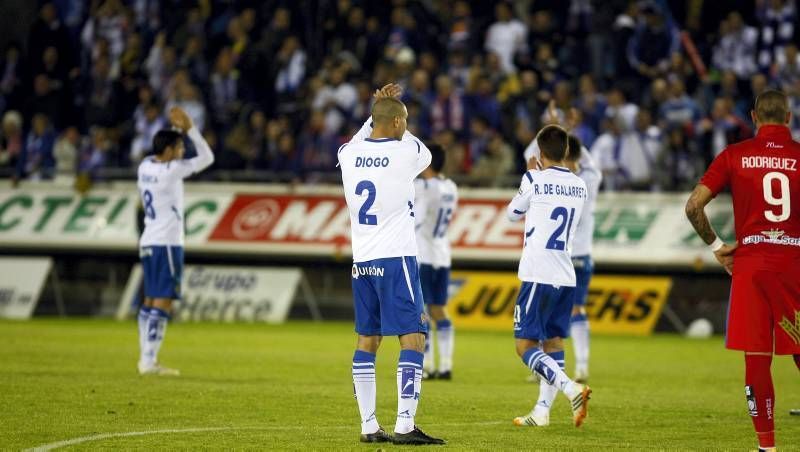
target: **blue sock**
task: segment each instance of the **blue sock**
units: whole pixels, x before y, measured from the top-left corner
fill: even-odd
[[[579,314],[572,315],[570,321],[571,322],[576,322],[585,321],[588,319],[587,318],[586,314],[581,313],[577,313]]]
[[[522,359],[526,366],[538,374],[548,383],[556,386],[559,390],[571,393],[574,389],[572,382],[566,375],[555,360],[543,352],[538,348],[531,348],[524,353]]]
[[[397,418],[394,432],[404,434],[413,430],[414,426],[414,418],[417,408],[420,395],[421,387],[422,368],[424,359],[424,354],[413,350],[407,350],[403,349],[400,353],[397,372],[398,405]]]
[[[356,350],[353,357],[352,371],[354,390],[354,395],[357,401],[361,418],[362,434],[369,434],[374,433],[378,430],[379,426],[376,416],[376,405],[375,354],[360,350]]]
[[[565,368],[565,353],[562,349],[562,351],[554,352],[547,353],[547,355],[551,357],[559,366],[563,371]]]

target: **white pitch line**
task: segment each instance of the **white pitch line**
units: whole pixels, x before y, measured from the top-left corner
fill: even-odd
[[[42,452],[88,442],[116,438],[142,436],[163,434],[186,433],[251,430],[270,430],[274,431],[287,430],[307,430],[309,426],[255,426],[251,427],[214,427],[154,430],[131,432],[125,432],[107,433],[91,435],[45,444],[26,449],[22,452]],[[498,421],[490,421],[488,422],[466,423],[454,423],[432,424],[431,427],[485,426],[498,425],[509,423]],[[329,430],[352,429],[355,427],[348,425],[339,425],[335,426],[318,426],[313,428],[317,430]]]

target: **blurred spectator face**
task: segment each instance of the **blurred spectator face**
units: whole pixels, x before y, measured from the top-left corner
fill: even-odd
[[[681,80],[677,79],[670,82],[670,95],[674,98],[679,98],[685,95],[685,85]]]
[[[152,102],[154,96],[152,88],[148,85],[142,85],[139,89],[138,93],[138,97],[139,103],[144,104],[148,104]]]
[[[311,130],[315,131],[319,131],[324,130],[325,126],[325,111],[316,109],[318,110],[313,110],[311,115],[310,122],[310,126]]]
[[[147,121],[151,123],[157,120],[160,114],[160,110],[158,106],[154,104],[151,104],[146,107],[144,112],[146,117]]]
[[[40,74],[35,77],[34,82],[34,92],[36,96],[44,96],[48,94],[50,90],[50,84],[49,80],[47,76],[43,74]]]
[[[453,6],[454,17],[458,18],[469,17],[471,14],[471,10],[468,2],[464,1],[457,1]]]
[[[52,46],[48,46],[44,51],[43,56],[43,63],[46,68],[53,68],[57,65],[58,61],[58,52],[56,48]]]
[[[289,10],[285,8],[278,8],[275,12],[273,18],[273,27],[277,30],[285,30],[289,28],[291,22]]]
[[[217,58],[216,64],[216,68],[219,73],[226,76],[230,73],[233,67],[233,64],[231,52],[229,48],[223,48],[220,52]]]
[[[722,75],[720,84],[723,91],[731,92],[735,92],[737,89],[737,78],[734,72],[729,70],[730,71],[724,71]]]
[[[404,27],[406,22],[405,15],[406,17],[406,13],[405,9],[399,7],[393,9],[391,15],[391,22],[392,26],[397,27]]]
[[[472,136],[479,136],[485,134],[489,130],[488,126],[484,120],[478,117],[470,119],[470,132]]]
[[[138,54],[141,50],[142,42],[140,34],[136,33],[131,33],[128,37],[126,41],[126,50],[130,51],[134,51]]]
[[[14,111],[7,111],[3,116],[2,124],[3,136],[8,137],[13,137],[21,135],[22,123],[22,116],[18,112]]]
[[[64,131],[63,136],[66,140],[74,146],[78,146],[80,139],[80,135],[77,128],[73,126],[74,127],[69,127]]]
[[[200,37],[196,36],[192,36],[187,40],[186,47],[184,53],[190,56],[197,55],[202,53],[202,41]]]
[[[434,73],[438,72],[438,61],[436,57],[433,53],[429,52],[422,52],[419,57],[419,67],[425,70],[429,73]]]
[[[50,24],[55,21],[56,21],[57,17],[57,12],[53,4],[48,2],[42,6],[40,12],[40,16],[45,23]]]
[[[729,99],[725,98],[718,98],[714,101],[711,115],[714,120],[721,120],[726,118],[730,112],[730,108]]]
[[[619,107],[625,105],[625,97],[621,90],[617,89],[612,89],[609,93],[607,97],[608,105],[614,107]]]
[[[176,51],[174,47],[168,46],[162,50],[162,60],[164,67],[170,68],[176,66],[177,58]]]
[[[442,98],[448,98],[452,93],[452,82],[449,76],[443,75],[439,75],[436,80],[436,87],[437,95]]]
[[[49,121],[46,115],[40,113],[35,115],[32,119],[32,129],[35,135],[39,136],[44,135],[47,130],[49,125]]]
[[[101,57],[96,60],[94,64],[93,72],[96,79],[101,80],[107,79],[109,75],[111,67],[108,57]]]
[[[233,17],[228,23],[226,33],[227,37],[232,41],[237,41],[245,35],[241,20],[239,17]]]
[[[718,33],[720,37],[721,37],[725,36],[731,32],[731,27],[730,22],[727,20],[729,19],[725,19],[720,22]]]
[[[370,102],[372,95],[371,85],[367,82],[362,80],[363,81],[358,81],[356,85],[357,95],[360,102]]]
[[[498,134],[494,134],[490,140],[487,146],[487,150],[489,154],[494,155],[500,155],[504,144],[502,137]]]
[[[455,134],[451,130],[447,129],[442,131],[437,135],[435,139],[436,143],[446,148],[452,146],[456,141]]]
[[[765,75],[760,73],[755,75],[751,79],[751,88],[754,95],[760,95],[765,89],[766,91],[768,81]]]
[[[735,33],[739,31],[743,28],[744,23],[742,17],[738,12],[735,11],[730,13],[727,19],[728,27],[730,32]]]
[[[264,130],[266,122],[266,118],[263,112],[259,110],[255,110],[250,116],[250,126],[251,130]]]
[[[287,133],[281,134],[278,144],[278,149],[282,154],[289,155],[293,153],[295,148],[294,139],[291,134]]]
[[[338,0],[337,3],[337,10],[340,12],[345,12],[349,10],[352,6],[352,4],[350,0]]]
[[[338,67],[331,71],[329,80],[331,85],[337,86],[344,82],[346,77],[346,71],[342,67]]]
[[[785,48],[785,53],[787,65],[792,66],[797,65],[798,49],[796,44],[790,42]]]
[[[358,30],[364,27],[365,23],[365,15],[363,9],[359,7],[356,7],[351,9],[348,15],[348,26],[353,30]]]
[[[530,70],[526,70],[521,73],[520,78],[521,86],[523,91],[528,93],[535,92],[538,88],[538,77],[535,71]]]
[[[536,60],[540,62],[545,62],[554,58],[552,48],[549,43],[543,43],[538,46],[536,54]]]
[[[664,102],[668,99],[669,90],[667,82],[663,79],[660,78],[653,81],[651,87],[651,94],[654,100],[659,104]]]
[[[412,89],[418,92],[427,92],[429,89],[429,78],[428,73],[422,69],[418,69],[413,72],[410,84]]]
[[[644,132],[652,125],[652,119],[651,115],[649,111],[645,109],[640,109],[636,117],[636,127],[639,131]]]
[[[248,33],[254,29],[256,22],[257,17],[255,9],[251,8],[245,8],[240,15],[241,25],[244,31]]]
[[[685,61],[682,53],[678,52],[672,52],[670,59],[670,65],[673,70],[682,70]]]
[[[593,79],[589,74],[585,74],[580,77],[579,82],[579,90],[582,95],[587,95],[596,93],[596,87]]]
[[[491,81],[488,77],[481,77],[478,81],[476,87],[477,94],[484,96],[489,97],[493,96],[494,90],[493,85]]]
[[[558,105],[565,105],[570,104],[571,100],[571,88],[569,82],[565,81],[561,81],[556,84],[554,91],[554,99]]]
[[[486,57],[486,63],[487,68],[490,73],[499,73],[502,71],[500,58],[497,54],[493,52],[489,52]]]
[[[495,14],[498,21],[503,22],[510,21],[513,16],[510,6],[504,2],[500,2],[495,8]]]
[[[16,62],[18,60],[20,53],[20,49],[15,46],[12,45],[7,48],[5,53],[6,61],[12,62]]]
[[[552,27],[552,18],[549,12],[545,10],[540,10],[532,16],[531,24],[531,28],[535,31],[542,33],[549,31]]]

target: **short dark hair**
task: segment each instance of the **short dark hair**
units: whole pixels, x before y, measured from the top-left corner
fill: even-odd
[[[444,166],[446,160],[446,156],[444,148],[440,145],[436,144],[433,144],[429,146],[432,156],[431,164],[430,165],[431,169],[437,173],[441,172]]]
[[[567,133],[562,127],[555,125],[548,125],[541,129],[536,138],[537,143],[543,156],[552,161],[557,162],[563,161],[567,157],[568,137]]]
[[[788,111],[788,99],[785,93],[781,91],[773,89],[768,89],[757,96],[754,107],[757,119],[763,122],[777,123],[782,124],[785,122]]]
[[[579,138],[574,135],[570,134],[568,137],[568,150],[566,160],[573,162],[580,160],[582,152],[582,144]]]
[[[168,147],[177,145],[183,139],[183,135],[181,133],[174,130],[165,129],[157,132],[153,139],[152,148],[152,154],[157,155],[161,155],[166,149]]]

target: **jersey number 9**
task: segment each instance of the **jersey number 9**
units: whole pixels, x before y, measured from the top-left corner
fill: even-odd
[[[789,179],[785,174],[778,172],[770,172],[765,175],[763,179],[763,189],[765,201],[772,206],[780,207],[780,213],[776,214],[773,210],[765,210],[764,214],[767,220],[771,222],[782,222],[788,219],[791,213],[790,194]],[[780,185],[780,197],[776,198],[773,189],[772,183],[776,179]]]

